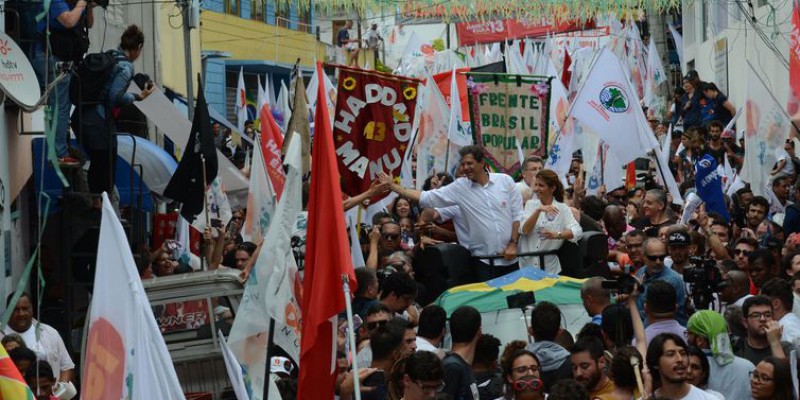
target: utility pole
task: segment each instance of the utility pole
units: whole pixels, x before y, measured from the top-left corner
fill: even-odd
[[[183,9],[183,20],[184,50],[185,64],[187,73],[186,78],[186,87],[187,91],[186,95],[188,114],[189,121],[193,119],[194,105],[194,94],[193,83],[195,78],[193,71],[193,61],[191,45],[191,29],[197,28],[199,16],[198,4],[193,0],[180,0]]]

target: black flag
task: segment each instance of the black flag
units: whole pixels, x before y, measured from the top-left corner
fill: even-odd
[[[196,103],[192,125],[188,142],[183,150],[183,155],[173,175],[164,192],[164,196],[171,199],[182,203],[181,214],[190,224],[203,209],[206,187],[217,177],[218,169],[217,153],[212,132],[211,122],[202,84],[198,78],[198,98]],[[203,158],[205,158],[205,182],[203,174]]]

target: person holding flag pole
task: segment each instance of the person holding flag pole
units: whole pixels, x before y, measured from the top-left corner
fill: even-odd
[[[315,138],[312,154],[311,184],[308,208],[308,223],[303,291],[304,295],[301,306],[303,318],[300,352],[301,365],[298,383],[298,399],[303,400],[329,399],[333,397],[336,380],[336,335],[338,315],[342,309],[347,309],[348,335],[351,349],[356,349],[350,292],[357,284],[354,273],[346,231],[337,163],[323,77],[322,64],[318,61],[317,68],[319,82],[315,118]],[[360,385],[357,361],[353,356],[354,390],[356,400],[360,400]],[[336,295],[336,282],[341,282],[343,295]]]

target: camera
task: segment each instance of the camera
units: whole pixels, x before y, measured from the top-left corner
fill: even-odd
[[[637,283],[636,279],[630,275],[624,274],[617,277],[616,279],[604,280],[601,283],[601,287],[607,290],[614,291],[620,294],[630,294],[633,292],[634,288]],[[644,290],[640,286],[638,289],[639,294]]]
[[[683,279],[685,283],[689,284],[690,293],[696,309],[707,309],[713,299],[713,294],[724,288],[721,271],[719,269],[715,260],[701,257],[690,257],[689,261],[693,266],[690,268],[685,268],[683,274]]]

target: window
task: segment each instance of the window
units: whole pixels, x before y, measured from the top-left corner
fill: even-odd
[[[310,33],[311,31],[311,4],[305,4],[305,9],[298,3],[298,30],[303,31]]]
[[[709,20],[709,11],[710,3],[700,3],[701,11],[701,16],[702,38],[702,42],[708,41],[708,35],[710,27]]]
[[[265,16],[266,18],[265,11],[266,5],[264,0],[251,0],[251,19],[260,21],[265,22]]]
[[[241,8],[241,0],[224,0],[225,13],[236,16],[240,16]]]
[[[290,5],[289,1],[285,0],[275,0],[276,2],[275,7],[276,25],[285,28],[289,28],[290,9]]]

